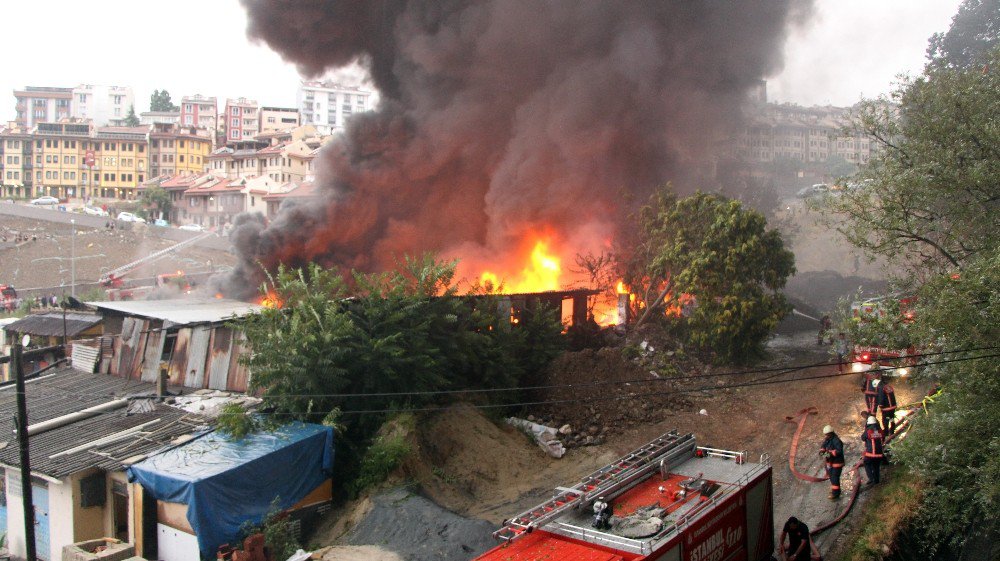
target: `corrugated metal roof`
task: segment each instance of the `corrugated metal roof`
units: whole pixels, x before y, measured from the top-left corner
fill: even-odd
[[[77,472],[95,467],[107,470],[123,469],[124,460],[147,456],[168,445],[179,436],[196,433],[209,424],[204,417],[156,402],[150,407],[122,408],[31,436],[29,440],[32,471],[60,479]],[[85,373],[65,366],[48,376],[28,381],[26,387],[29,426],[129,395],[142,395],[155,393],[154,384],[126,380],[106,375]],[[18,445],[13,431],[16,412],[16,390],[12,385],[0,389],[0,429],[11,438],[0,450],[0,464],[16,467],[20,465]],[[144,424],[148,425],[124,437],[95,447],[86,445]],[[51,456],[82,446],[82,450],[52,458]],[[139,412],[126,415],[128,409]]]
[[[60,312],[47,312],[27,316],[6,326],[6,330],[18,333],[42,336],[62,336],[64,332],[64,315]],[[102,322],[102,317],[94,314],[74,313],[65,313],[65,335],[72,337]]]
[[[112,311],[127,315],[162,320],[178,325],[205,323],[215,323],[257,312],[264,308],[259,305],[235,300],[207,298],[205,299],[181,299],[103,302],[87,302],[102,311]]]

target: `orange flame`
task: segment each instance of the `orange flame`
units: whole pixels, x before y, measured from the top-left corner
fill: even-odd
[[[266,295],[258,299],[258,304],[266,308],[279,309],[283,307],[283,301],[274,291],[268,291]]]
[[[504,280],[503,293],[522,293],[558,290],[560,286],[559,280],[561,271],[560,259],[549,252],[549,242],[540,240],[535,243],[530,256],[530,262],[516,278]],[[500,288],[501,280],[499,275],[490,271],[484,271],[480,276],[481,284],[496,289]]]

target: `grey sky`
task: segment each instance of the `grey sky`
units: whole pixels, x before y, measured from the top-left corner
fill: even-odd
[[[220,98],[246,96],[267,105],[293,106],[299,77],[297,71],[264,46],[250,44],[245,35],[246,16],[236,0],[171,0],[165,3],[128,0],[6,0],[0,4],[0,20],[6,24],[0,37],[5,47],[0,69],[0,122],[14,119],[13,90],[27,85],[71,87],[81,83],[132,85],[136,94],[136,113],[147,110],[152,89],[167,88],[176,103],[182,95],[199,93]],[[887,92],[899,72],[919,73],[929,35],[946,29],[961,0],[819,0],[815,18],[789,38],[785,70],[768,81],[771,100],[816,104],[850,105],[862,97]]]

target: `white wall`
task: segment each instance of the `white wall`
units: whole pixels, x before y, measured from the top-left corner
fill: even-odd
[[[187,533],[162,524],[157,524],[158,539],[157,548],[158,558],[162,561],[190,561],[200,559],[200,553],[196,536]]]
[[[64,546],[74,543],[73,504],[73,484],[68,480],[64,480],[64,484],[48,484],[50,546],[51,555],[48,559],[56,561],[62,559],[62,550]]]

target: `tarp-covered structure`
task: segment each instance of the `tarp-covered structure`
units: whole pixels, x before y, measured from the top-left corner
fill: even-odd
[[[236,542],[244,522],[256,524],[263,520],[276,498],[281,510],[290,508],[330,477],[333,459],[333,431],[331,427],[295,422],[267,432],[257,433],[236,440],[217,431],[133,465],[128,471],[129,481],[138,483],[157,500],[187,505],[187,519],[196,534],[202,558],[214,558],[219,545]]]

